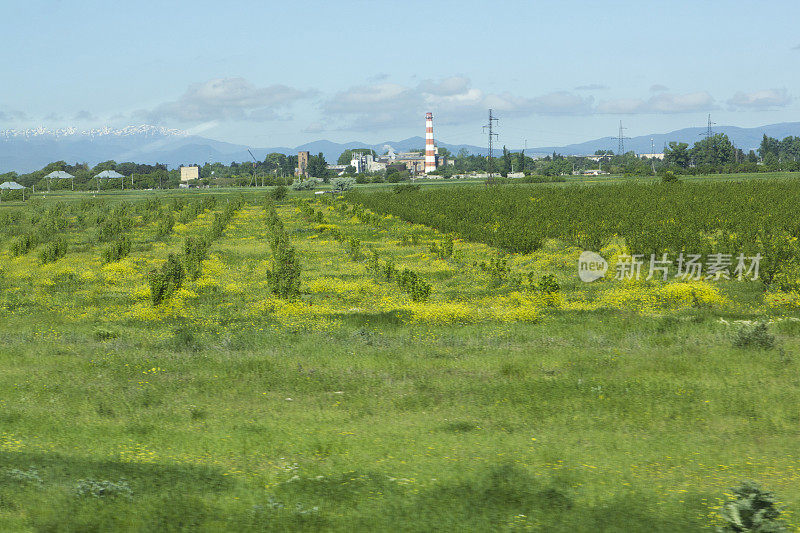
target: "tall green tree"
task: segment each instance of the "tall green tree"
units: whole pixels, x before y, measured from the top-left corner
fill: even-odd
[[[503,154],[501,162],[500,170],[501,176],[506,177],[511,170],[512,164],[512,157],[510,152],[504,144],[503,149]]]
[[[674,141],[669,143],[669,146],[665,149],[664,162],[668,165],[674,165],[683,168],[689,167],[691,160],[691,155],[688,148],[688,143],[679,143]]]
[[[330,173],[327,167],[327,163],[322,152],[321,152],[316,156],[310,156],[307,170],[310,177],[321,179],[327,184],[330,180]]]

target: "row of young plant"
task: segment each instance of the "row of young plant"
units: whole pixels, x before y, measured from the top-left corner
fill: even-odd
[[[800,190],[794,180],[748,180],[737,182],[658,184],[618,184],[545,188],[518,186],[487,188],[460,186],[391,192],[350,191],[346,198],[377,213],[392,214],[410,222],[431,226],[444,233],[452,233],[468,240],[482,242],[512,252],[528,253],[540,248],[545,239],[555,238],[584,249],[597,251],[616,238],[623,237],[630,253],[661,257],[665,252],[674,258],[680,253],[707,255],[714,253],[753,256],[761,253],[762,281],[789,291],[800,288],[800,220],[796,215],[796,207],[800,201]]]
[[[245,202],[241,197],[227,202],[221,212],[215,212],[211,226],[206,233],[198,236],[187,236],[183,243],[182,254],[170,253],[166,261],[158,268],[151,270],[148,274],[152,304],[156,306],[167,300],[176,290],[180,288],[186,278],[193,280],[198,279],[202,273],[202,263],[207,257],[212,243],[223,235],[225,229],[238,210],[242,208]],[[195,217],[205,209],[197,210],[197,207],[193,207]],[[201,202],[190,204],[200,206]]]
[[[268,232],[268,236],[271,253],[271,266],[267,273],[267,279],[270,290],[273,294],[282,298],[293,298],[298,296],[300,292],[300,283],[301,267],[298,255],[295,248],[291,244],[283,223],[278,214],[272,198],[267,198],[264,203],[265,215],[265,222]]]
[[[58,259],[65,254],[68,240],[65,235],[70,231],[90,236],[88,244],[96,244],[105,245],[101,253],[104,263],[120,260],[130,252],[129,232],[137,225],[150,223],[161,210],[161,201],[156,199],[135,203],[109,203],[103,200],[92,201],[87,199],[79,202],[61,202],[46,204],[36,201],[30,203],[11,220],[13,226],[9,231],[16,233],[8,249],[12,256],[25,255],[41,244],[40,257],[44,263]]]
[[[133,218],[136,214],[136,209],[132,204],[122,203],[111,206],[106,204],[93,205],[85,201],[74,204],[61,202],[47,206],[33,204],[30,208],[27,229],[20,231],[18,236],[12,240],[9,250],[12,256],[26,255],[39,245],[39,258],[42,263],[53,262],[66,255],[68,248],[67,232],[71,229],[80,230],[93,229],[91,241],[103,244],[110,243],[103,251],[104,262],[117,260],[126,255],[130,249],[130,241],[125,234],[134,225]]]
[[[409,295],[413,301],[426,301],[431,294],[432,286],[427,282],[416,272],[407,268],[397,269],[392,259],[381,261],[380,256],[376,250],[371,248],[368,263],[368,271],[377,278],[389,282],[395,282],[401,290]],[[351,261],[360,261],[364,259],[362,241],[355,237],[348,235],[338,227],[332,227],[322,226],[323,231],[329,232],[334,239],[345,247],[347,255]],[[360,222],[378,224],[384,223],[382,217],[369,213],[358,205],[349,206],[343,202],[335,202],[331,199],[326,199],[325,203],[344,216],[356,216]],[[307,221],[323,224],[325,220],[322,210],[316,211],[310,202],[300,202],[299,206]],[[452,254],[452,239],[450,249]]]
[[[431,284],[426,281],[416,272],[407,268],[400,270],[397,269],[392,259],[381,260],[380,255],[376,250],[371,249],[368,261],[368,271],[378,279],[388,282],[395,282],[401,290],[409,295],[413,301],[417,302],[427,300],[431,294],[432,288]]]

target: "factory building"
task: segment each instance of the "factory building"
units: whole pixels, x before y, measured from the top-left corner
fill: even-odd
[[[298,166],[296,170],[296,175],[303,178],[308,178],[308,168],[310,155],[310,151],[298,151]]]
[[[180,166],[180,177],[181,183],[185,183],[192,180],[196,180],[200,178],[199,167],[197,166]]]
[[[422,175],[435,170],[445,164],[444,158],[440,158],[433,137],[433,118],[432,113],[426,113],[426,144],[424,153],[416,152],[400,152],[396,153],[390,148],[386,154],[376,158],[370,153],[354,152],[350,165],[355,168],[357,173],[382,171],[391,165],[403,165],[413,176]]]

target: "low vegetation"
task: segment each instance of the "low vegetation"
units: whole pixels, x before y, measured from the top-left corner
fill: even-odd
[[[797,196],[791,183],[698,185],[687,180],[678,185],[543,188],[402,188],[367,194],[357,189],[340,198],[293,191],[284,199],[262,193],[189,194],[108,200],[33,201],[0,208],[0,491],[0,531],[363,531],[768,531],[797,530],[800,499],[800,459],[794,453],[798,436],[800,320],[790,204]],[[655,244],[635,231],[659,229],[669,251],[699,245],[735,250],[737,234],[746,250],[781,258],[769,284],[765,279],[614,279],[619,257]],[[583,212],[595,217],[597,249],[609,262],[607,275],[590,284],[579,281],[575,269],[589,228]],[[726,189],[751,196],[738,202]]]

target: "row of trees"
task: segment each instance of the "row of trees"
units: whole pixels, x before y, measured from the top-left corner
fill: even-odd
[[[54,171],[64,171],[74,176],[75,190],[91,190],[98,186],[96,175],[105,170],[113,170],[125,176],[125,188],[147,189],[164,188],[177,188],[180,182],[180,169],[168,170],[166,165],[158,163],[153,165],[130,162],[119,163],[109,160],[93,166],[83,163],[70,164],[64,161],[50,163],[40,170],[21,174],[14,172],[0,174],[0,182],[15,181],[27,187],[33,187],[39,190],[72,188],[71,180],[53,180],[49,183],[45,176]],[[297,156],[288,156],[278,153],[267,154],[265,161],[223,164],[218,162],[199,165],[200,184],[221,186],[230,185],[246,186],[253,183],[267,185],[288,185],[292,182],[297,164]],[[102,186],[117,186],[119,181],[115,180]],[[320,167],[327,172],[324,157]]]

